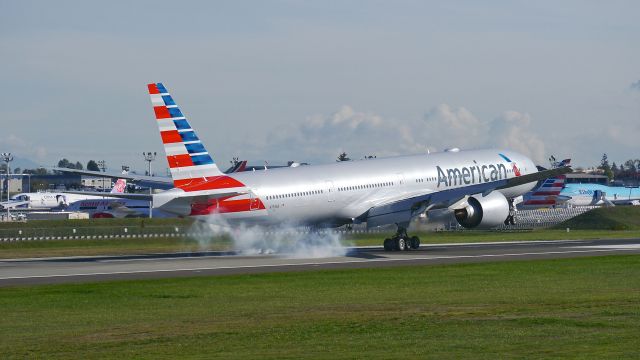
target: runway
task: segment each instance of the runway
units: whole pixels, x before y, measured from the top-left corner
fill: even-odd
[[[315,270],[446,264],[560,258],[622,254],[640,254],[640,239],[619,240],[587,240],[492,243],[423,245],[417,250],[401,252],[386,252],[380,247],[359,247],[349,248],[345,256],[322,258],[290,258],[285,255],[270,255],[246,256],[223,252],[177,253],[140,255],[25,259],[0,260],[0,286],[88,282],[114,280],[164,278],[176,277]]]

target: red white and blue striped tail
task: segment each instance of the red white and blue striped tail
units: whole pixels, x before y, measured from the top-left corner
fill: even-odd
[[[527,199],[522,204],[526,206],[549,206],[558,205],[558,198],[565,184],[566,178],[565,174],[555,177],[546,179],[537,189],[533,191]]]
[[[162,83],[150,83],[148,88],[168,162],[175,187],[181,187],[201,181],[206,181],[210,177],[215,177],[223,175],[208,152],[167,90]]]

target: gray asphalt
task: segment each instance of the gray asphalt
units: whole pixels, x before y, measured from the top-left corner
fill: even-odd
[[[20,259],[0,260],[0,286],[90,282],[98,281],[240,274],[273,272],[382,267],[391,266],[407,266],[463,263],[581,257],[623,254],[640,254],[640,239],[621,240],[591,240],[461,244],[426,245],[417,250],[401,252],[386,252],[380,247],[367,247],[349,248],[345,256],[321,258],[293,258],[282,255],[243,256],[231,253],[215,252],[158,254],[121,256]]]

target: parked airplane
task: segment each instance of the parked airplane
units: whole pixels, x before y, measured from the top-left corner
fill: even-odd
[[[7,202],[0,203],[1,208],[25,210],[48,210],[58,208],[62,209],[66,207],[70,204],[81,200],[94,199],[107,199],[111,195],[124,193],[126,186],[126,180],[120,178],[115,184],[110,193],[86,192],[77,192],[73,194],[69,193],[55,192],[43,192],[21,193],[14,196]]]
[[[117,198],[102,198],[100,199],[87,199],[73,202],[66,207],[65,211],[74,211],[85,212],[89,214],[91,218],[134,218],[143,217],[145,218],[149,216],[149,202],[145,200],[137,200]],[[157,218],[176,217],[176,215],[166,213],[159,210],[155,210],[152,215]]]
[[[151,100],[173,180],[173,189],[151,195],[141,194],[120,194],[119,197],[153,200],[153,207],[180,216],[190,216],[209,221],[221,221],[230,225],[245,223],[271,226],[283,224],[314,226],[339,226],[345,224],[366,222],[368,227],[397,224],[397,234],[383,242],[386,250],[402,250],[419,247],[418,237],[408,237],[407,230],[411,219],[428,209],[451,208],[458,222],[467,228],[489,228],[502,224],[509,214],[509,200],[532,189],[538,180],[570,172],[570,168],[566,167],[539,172],[532,160],[517,152],[506,150],[488,150],[462,151],[455,149],[440,153],[341,162],[323,165],[292,167],[225,174],[220,170],[162,83],[148,84]]]
[[[519,209],[534,209],[554,207],[560,205],[570,199],[567,197],[560,194],[563,189],[567,178],[563,175],[553,177],[541,181],[539,186],[534,190],[523,195],[523,197],[515,201]],[[561,168],[570,165],[571,159],[565,159],[559,162],[555,161],[555,156],[550,158],[552,168]]]
[[[565,206],[595,206],[604,205],[608,206],[621,205],[640,205],[640,187],[634,187],[608,186],[607,185],[591,183],[566,183],[566,177],[563,175],[544,180],[537,189],[524,195],[523,200],[517,207],[521,209],[532,209]],[[552,167],[556,168],[568,165],[571,159],[566,159],[559,162],[552,161]]]
[[[570,206],[625,205],[636,205],[640,204],[640,188],[636,187],[620,187],[608,186],[600,184],[588,184],[573,183],[566,184],[560,193],[560,201],[564,200]]]

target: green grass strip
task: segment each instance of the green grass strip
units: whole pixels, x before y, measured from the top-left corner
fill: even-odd
[[[76,358],[147,359],[170,358],[228,359],[371,358],[395,359],[454,358],[492,359],[499,358],[637,358],[639,353],[640,315],[640,256],[610,256],[604,257],[495,263],[302,272],[117,282],[74,285],[60,285],[0,288],[0,352],[3,358],[32,358],[63,359]]]

